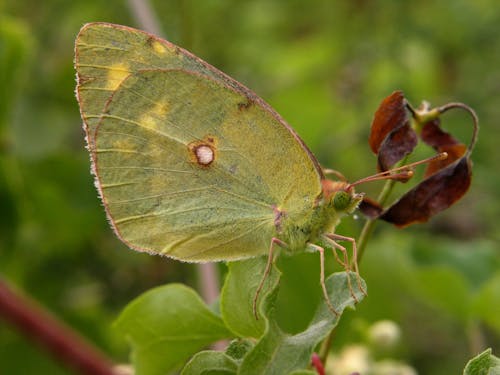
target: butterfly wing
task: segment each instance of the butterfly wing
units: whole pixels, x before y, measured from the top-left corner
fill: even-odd
[[[253,92],[240,83],[189,52],[165,40],[143,31],[121,25],[98,22],[84,25],[77,36],[75,46],[75,67],[77,71],[77,85],[76,92],[80,106],[81,113],[87,135],[88,147],[92,147],[95,129],[104,106],[110,96],[123,80],[131,74],[146,69],[181,69],[206,75],[231,87],[240,92],[264,108],[284,126],[288,129],[309,155],[319,174],[322,175],[322,169],[314,156],[296,133],[272,108]]]
[[[85,25],[81,30],[76,40],[75,51],[75,63],[78,81],[77,94],[88,137],[89,147],[93,146],[94,135],[100,115],[108,99],[119,86],[122,81],[130,75],[144,69],[167,69],[178,68],[202,72],[208,75],[213,75],[197,58],[176,46],[166,41],[144,32],[124,26],[105,23],[91,23]]]
[[[109,218],[118,236],[133,249],[166,255],[186,261],[206,261],[238,259],[266,253],[271,238],[276,235],[276,208],[289,212],[310,212],[321,192],[320,173],[316,162],[298,138],[266,104],[249,91],[196,58],[186,65],[186,61],[192,58],[167,44],[156,45],[158,38],[148,42],[143,33],[127,28],[114,29],[108,25],[96,24],[98,38],[83,38],[77,41],[77,68],[79,76],[78,92],[98,186]],[[105,50],[113,56],[109,61],[102,57]],[[169,56],[163,59],[151,57],[156,53]],[[116,50],[121,51],[118,58],[114,55]],[[92,27],[87,26],[84,36]]]

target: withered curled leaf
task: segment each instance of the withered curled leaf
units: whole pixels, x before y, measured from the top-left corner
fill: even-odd
[[[441,211],[449,207],[464,195],[470,186],[472,170],[469,157],[465,156],[425,179],[418,185],[409,191],[378,217],[397,226],[402,227],[419,222],[425,222],[431,217]]]
[[[396,163],[402,159],[414,149],[418,142],[417,136],[415,132],[411,127],[409,121],[406,121],[403,125],[395,129],[389,133],[382,143],[378,157],[378,171],[387,171]],[[402,180],[406,181],[407,179]]]
[[[438,154],[446,152],[447,158],[437,158],[429,162],[423,180],[389,207],[384,210],[380,204],[365,197],[359,208],[367,216],[373,219],[379,218],[401,227],[420,222],[426,222],[432,216],[449,207],[463,196],[467,191],[471,183],[472,165],[470,158],[471,153],[477,139],[478,127],[477,117],[472,109],[461,103],[451,103],[433,110],[423,105],[418,113],[411,109],[413,120],[420,124],[420,137],[422,141],[436,150]],[[378,155],[378,170],[387,171],[397,162],[414,149],[418,141],[416,133],[413,129],[407,115],[407,104],[402,92],[398,91],[383,100],[375,115],[369,141],[371,149]],[[472,139],[469,148],[440,127],[440,115],[448,110],[454,108],[460,108],[466,110],[472,117],[474,126]]]
[[[384,99],[375,113],[371,128],[369,143],[373,152],[378,155],[378,171],[384,171],[388,170],[397,162],[412,151],[417,144],[417,136],[414,130],[411,128],[406,107],[406,100],[402,91],[396,91]]]
[[[359,210],[366,216],[372,219],[375,219],[379,217],[384,211],[383,207],[377,202],[374,200],[370,198],[365,196],[361,202],[359,206]]]
[[[405,99],[402,91],[395,91],[383,100],[376,111],[372,123],[369,144],[373,152],[377,154],[383,141],[389,133],[406,122],[407,116],[405,105]]]
[[[422,141],[429,145],[439,152],[447,152],[448,156],[446,159],[433,161],[428,166],[425,173],[425,177],[430,176],[458,159],[464,155],[467,149],[465,144],[461,143],[450,134],[441,129],[440,124],[440,119],[438,118],[425,124],[422,129],[421,135]]]

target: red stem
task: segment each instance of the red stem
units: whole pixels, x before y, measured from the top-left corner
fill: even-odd
[[[319,375],[325,375],[325,370],[322,362],[318,354],[317,353],[313,353],[311,359],[311,364],[315,369],[318,374]]]
[[[49,352],[59,361],[76,370],[81,374],[92,375],[113,375],[112,362],[101,352],[90,344],[76,332],[67,326],[30,298],[22,295],[0,278],[0,317],[4,319],[25,335],[29,339],[37,342],[45,350]]]

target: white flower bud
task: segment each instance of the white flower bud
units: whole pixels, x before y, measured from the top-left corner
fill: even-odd
[[[401,331],[399,327],[395,322],[388,320],[382,320],[375,323],[370,327],[369,332],[369,339],[373,346],[377,349],[385,350],[390,349],[394,347],[399,343],[401,335]]]

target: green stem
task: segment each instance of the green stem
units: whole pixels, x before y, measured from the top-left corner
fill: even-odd
[[[482,331],[481,326],[478,321],[474,319],[470,319],[466,325],[466,335],[469,347],[470,355],[476,355],[480,352],[486,348],[484,333]]]
[[[326,366],[328,355],[333,338],[335,333],[335,329],[332,329],[332,330],[329,334],[321,344],[320,349],[318,355],[323,365]]]
[[[358,254],[357,255],[357,260],[352,260],[358,262],[359,265],[365,252],[367,242],[371,236],[375,227],[377,220],[375,219],[367,219],[361,231],[360,236],[356,242]],[[322,343],[319,352],[319,356],[323,364],[326,366],[326,363],[331,344],[335,333],[335,329],[334,327],[330,333]],[[379,195],[377,200],[383,208],[394,187],[396,180],[387,180],[384,186]],[[407,160],[406,156],[402,161],[401,165],[405,164]]]
[[[375,227],[376,219],[367,219],[363,227],[359,238],[357,242],[357,248],[358,252],[357,256],[358,265],[362,259],[366,249],[366,245]],[[384,186],[377,199],[377,202],[383,207],[391,193],[395,184],[395,180],[387,180]]]
[[[133,17],[141,28],[151,33],[164,37],[161,26],[161,23],[156,13],[149,0],[128,0],[129,7]],[[207,304],[212,304],[217,298],[220,290],[219,273],[214,263],[208,263],[198,264],[196,270],[199,282],[199,287],[200,293]],[[192,14],[191,8],[189,0],[179,0],[181,12],[182,44],[184,48],[191,49],[193,40],[192,32],[193,26],[191,14]],[[219,341],[213,345],[213,350],[221,350],[229,344],[224,341]]]

